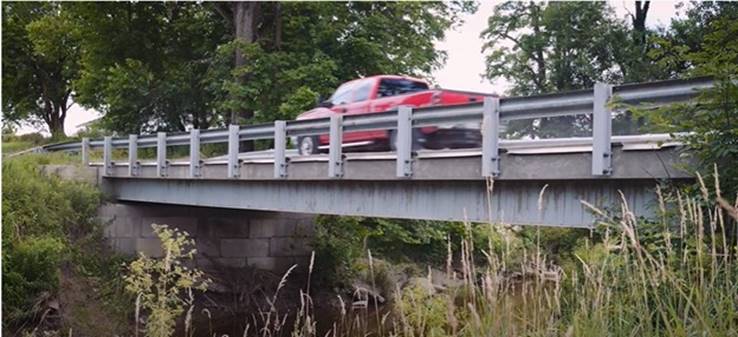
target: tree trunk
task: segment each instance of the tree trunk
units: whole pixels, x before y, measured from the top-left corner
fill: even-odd
[[[60,106],[55,106],[52,108],[52,112],[49,118],[47,124],[49,128],[49,132],[50,132],[53,139],[59,139],[67,137],[64,130],[64,113],[60,110],[62,110]]]
[[[635,8],[636,12],[633,18],[633,26],[637,41],[641,46],[644,46],[646,42],[646,28],[645,23],[647,15],[650,5],[650,1],[635,1]]]
[[[235,31],[235,39],[243,43],[253,43],[255,39],[255,25],[256,9],[259,3],[253,2],[232,2],[233,23]],[[253,118],[253,111],[232,111],[230,120],[232,124],[238,124],[239,116],[248,119]],[[238,68],[244,66],[247,60],[239,48],[235,53],[235,67]],[[244,84],[249,77],[245,75],[240,79]]]

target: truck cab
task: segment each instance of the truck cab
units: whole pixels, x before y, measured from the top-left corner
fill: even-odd
[[[392,75],[380,75],[350,81],[340,85],[330,98],[320,103],[318,107],[300,115],[297,119],[309,119],[327,117],[333,114],[354,115],[383,112],[394,109],[402,105],[418,107],[461,104],[478,101],[484,98],[482,94],[470,93],[438,89],[431,89],[426,81],[412,77]],[[343,147],[360,148],[372,148],[393,149],[393,130],[369,130],[343,133]],[[313,137],[301,137],[296,141],[301,154],[305,155],[317,153],[326,148],[328,143],[328,135],[322,135]],[[438,137],[433,136],[439,128],[431,127],[420,129],[414,132],[414,143],[422,147],[433,147],[444,146]],[[475,147],[481,142],[481,136],[476,137],[479,132],[477,128],[469,138],[466,144],[455,144],[464,147]],[[427,142],[432,138],[436,141]]]

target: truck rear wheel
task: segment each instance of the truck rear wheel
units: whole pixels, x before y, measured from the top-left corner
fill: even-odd
[[[297,142],[298,144],[298,150],[300,155],[310,155],[318,153],[318,141],[317,137],[313,136],[309,136],[307,137],[299,137]]]
[[[423,140],[423,136],[419,129],[413,129],[411,138],[412,142],[412,151],[418,151],[422,149],[424,145],[420,142]],[[392,129],[389,133],[389,147],[390,151],[397,152],[397,131]]]

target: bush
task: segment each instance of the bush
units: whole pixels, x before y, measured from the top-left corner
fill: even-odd
[[[137,297],[137,305],[147,311],[149,315],[146,325],[146,337],[167,337],[173,334],[176,321],[183,312],[186,306],[192,307],[194,299],[192,293],[193,289],[205,291],[211,281],[205,277],[203,272],[197,269],[190,269],[182,264],[187,260],[193,260],[196,252],[194,248],[194,240],[190,239],[188,233],[176,229],[171,229],[164,225],[151,224],[154,232],[162,243],[162,248],[165,256],[161,259],[153,259],[140,253],[138,259],[130,263],[128,267],[128,274],[124,277],[126,284],[126,290]]]
[[[59,284],[59,264],[70,257],[68,248],[74,239],[91,232],[95,227],[95,212],[101,200],[100,194],[95,187],[81,183],[64,181],[53,177],[44,176],[39,172],[38,165],[56,160],[56,156],[30,155],[3,161],[2,184],[3,283],[4,302],[2,310],[6,318],[3,322],[4,327],[18,324],[34,316],[34,302],[43,295],[53,296]]]
[[[59,278],[58,266],[66,247],[60,239],[48,237],[30,237],[16,242],[3,245],[3,262],[2,266],[3,276],[3,314],[6,319],[2,322],[26,320],[35,314],[40,314],[34,310],[34,302],[41,294],[54,292],[58,288]]]

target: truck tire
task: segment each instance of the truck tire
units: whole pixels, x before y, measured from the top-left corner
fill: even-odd
[[[298,150],[300,155],[311,155],[319,153],[318,144],[318,138],[314,136],[308,136],[304,137],[299,137],[297,141]]]
[[[415,152],[421,150],[423,146],[420,141],[422,138],[422,133],[417,129],[413,129],[411,139],[412,137],[412,151]],[[397,130],[389,130],[389,150],[396,153],[397,149],[396,143],[397,141]]]

